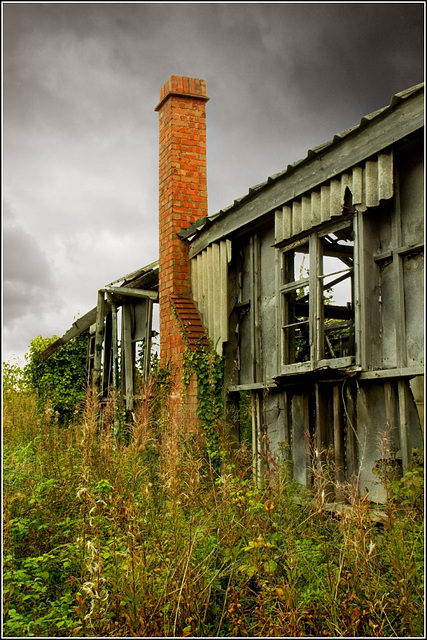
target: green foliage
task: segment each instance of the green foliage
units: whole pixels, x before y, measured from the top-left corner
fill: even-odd
[[[170,368],[161,365],[156,351],[154,353],[151,360],[151,377],[155,388],[154,389],[152,395],[152,407],[153,413],[159,420],[161,415],[162,409],[165,405],[172,386],[172,376]]]
[[[21,366],[16,362],[3,362],[2,370],[2,374],[3,392],[10,393],[14,391],[21,391],[25,389],[26,385],[25,379],[24,372]]]
[[[40,409],[44,408],[48,401],[53,412],[57,415],[60,422],[65,422],[69,420],[78,406],[83,403],[86,393],[86,365],[88,332],[83,332],[57,350],[46,360],[42,361],[39,356],[48,346],[56,340],[57,336],[46,338],[39,336],[31,341],[28,354],[26,356],[27,363],[24,369],[24,375],[29,388],[37,392],[40,403]]]
[[[218,426],[222,418],[223,410],[223,386],[224,364],[223,359],[213,350],[209,351],[203,350],[194,351],[187,347],[183,356],[183,384],[189,384],[191,374],[195,374],[197,379],[198,399],[198,416],[200,420],[207,453],[214,470],[219,471],[224,452],[221,448]]]
[[[278,465],[277,477],[264,488],[256,487],[248,473],[247,448],[233,449],[217,430],[222,459],[221,470],[212,475],[203,448],[184,434],[182,423],[173,432],[173,420],[157,419],[149,402],[136,407],[129,445],[118,442],[113,436],[114,412],[105,412],[102,424],[90,395],[81,420],[64,429],[38,415],[31,391],[5,390],[3,482],[4,486],[4,636],[11,637],[408,637],[423,636],[424,537],[423,532],[422,468],[418,454],[404,479],[391,476],[385,481],[392,484],[381,524],[372,520],[367,500],[355,497],[341,514],[328,513],[313,493],[307,501],[296,503],[297,489]],[[145,391],[146,398],[154,398],[157,383],[167,385],[170,378],[165,370]],[[212,371],[205,361],[201,370]],[[218,404],[211,417],[217,419]]]

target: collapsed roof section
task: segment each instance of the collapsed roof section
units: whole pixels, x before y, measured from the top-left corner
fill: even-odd
[[[154,301],[158,301],[158,273],[159,271],[158,260],[146,266],[125,275],[115,280],[104,287],[101,291],[111,294],[117,306],[122,305],[131,298],[149,297]],[[45,360],[51,356],[56,350],[93,325],[96,321],[97,307],[94,307],[82,317],[78,318],[66,332],[63,336],[59,338],[40,354],[40,359]],[[108,315],[111,311],[111,306],[106,300],[103,310],[104,317]]]

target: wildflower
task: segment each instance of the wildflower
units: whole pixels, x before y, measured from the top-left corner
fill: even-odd
[[[267,500],[264,504],[265,510],[270,511],[274,509],[275,508],[273,503],[269,500]]]

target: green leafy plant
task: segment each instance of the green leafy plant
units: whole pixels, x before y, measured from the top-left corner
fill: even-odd
[[[170,376],[166,370],[142,390],[143,399],[135,407],[129,442],[113,437],[114,411],[105,411],[101,420],[94,395],[88,390],[83,414],[65,429],[38,412],[34,392],[13,385],[4,391],[3,464],[4,496],[4,571],[3,630],[6,637],[414,637],[423,635],[424,538],[423,533],[423,476],[420,456],[416,451],[410,470],[400,479],[385,469],[390,487],[381,522],[374,521],[368,500],[349,491],[347,508],[337,513],[326,510],[321,490],[331,477],[317,478],[315,491],[301,495],[286,471],[287,460],[277,462],[276,479],[257,487],[248,472],[253,462],[246,446],[232,447],[218,426],[222,413],[219,395],[215,399],[215,378],[222,379],[218,358],[207,354],[200,360],[192,355],[188,371],[204,373],[205,414],[216,427],[211,444],[222,462],[214,474],[204,445],[183,436],[185,424],[172,420],[165,407],[155,408],[166,401]]]
[[[220,446],[219,425],[223,416],[223,386],[224,364],[223,359],[213,350],[208,351],[204,349],[191,350],[188,346],[183,355],[183,384],[189,384],[191,375],[195,373],[197,381],[198,405],[197,413],[201,423],[202,432],[208,456],[213,468],[218,471],[220,467],[224,453]]]
[[[62,423],[68,421],[79,406],[84,400],[86,393],[86,365],[88,332],[83,332],[56,351],[47,360],[42,360],[38,357],[46,348],[56,340],[57,336],[46,338],[38,336],[31,341],[28,354],[26,356],[27,363],[24,369],[24,376],[29,388],[37,392],[40,408],[44,409],[49,400],[52,412]]]

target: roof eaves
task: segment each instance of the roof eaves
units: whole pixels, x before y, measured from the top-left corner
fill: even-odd
[[[178,234],[182,239],[191,239],[203,230],[206,224],[210,224],[216,219],[221,217],[236,206],[250,198],[259,191],[269,186],[286,174],[291,172],[301,165],[322,152],[339,143],[344,138],[366,126],[373,120],[384,114],[399,104],[403,101],[424,88],[424,83],[420,83],[416,85],[393,95],[388,106],[386,106],[362,117],[359,124],[342,131],[334,135],[333,139],[309,149],[306,156],[288,165],[286,169],[270,176],[264,182],[249,188],[248,193],[234,200],[234,203],[222,209],[217,213],[211,216],[207,216],[198,222],[198,226],[195,230],[193,234],[184,235],[185,229]]]
[[[157,259],[157,261],[153,262],[146,266],[142,267],[119,278],[109,283],[104,286],[111,286],[120,282],[124,283],[120,286],[125,286],[125,283],[128,283],[145,274],[158,268],[159,263]]]

